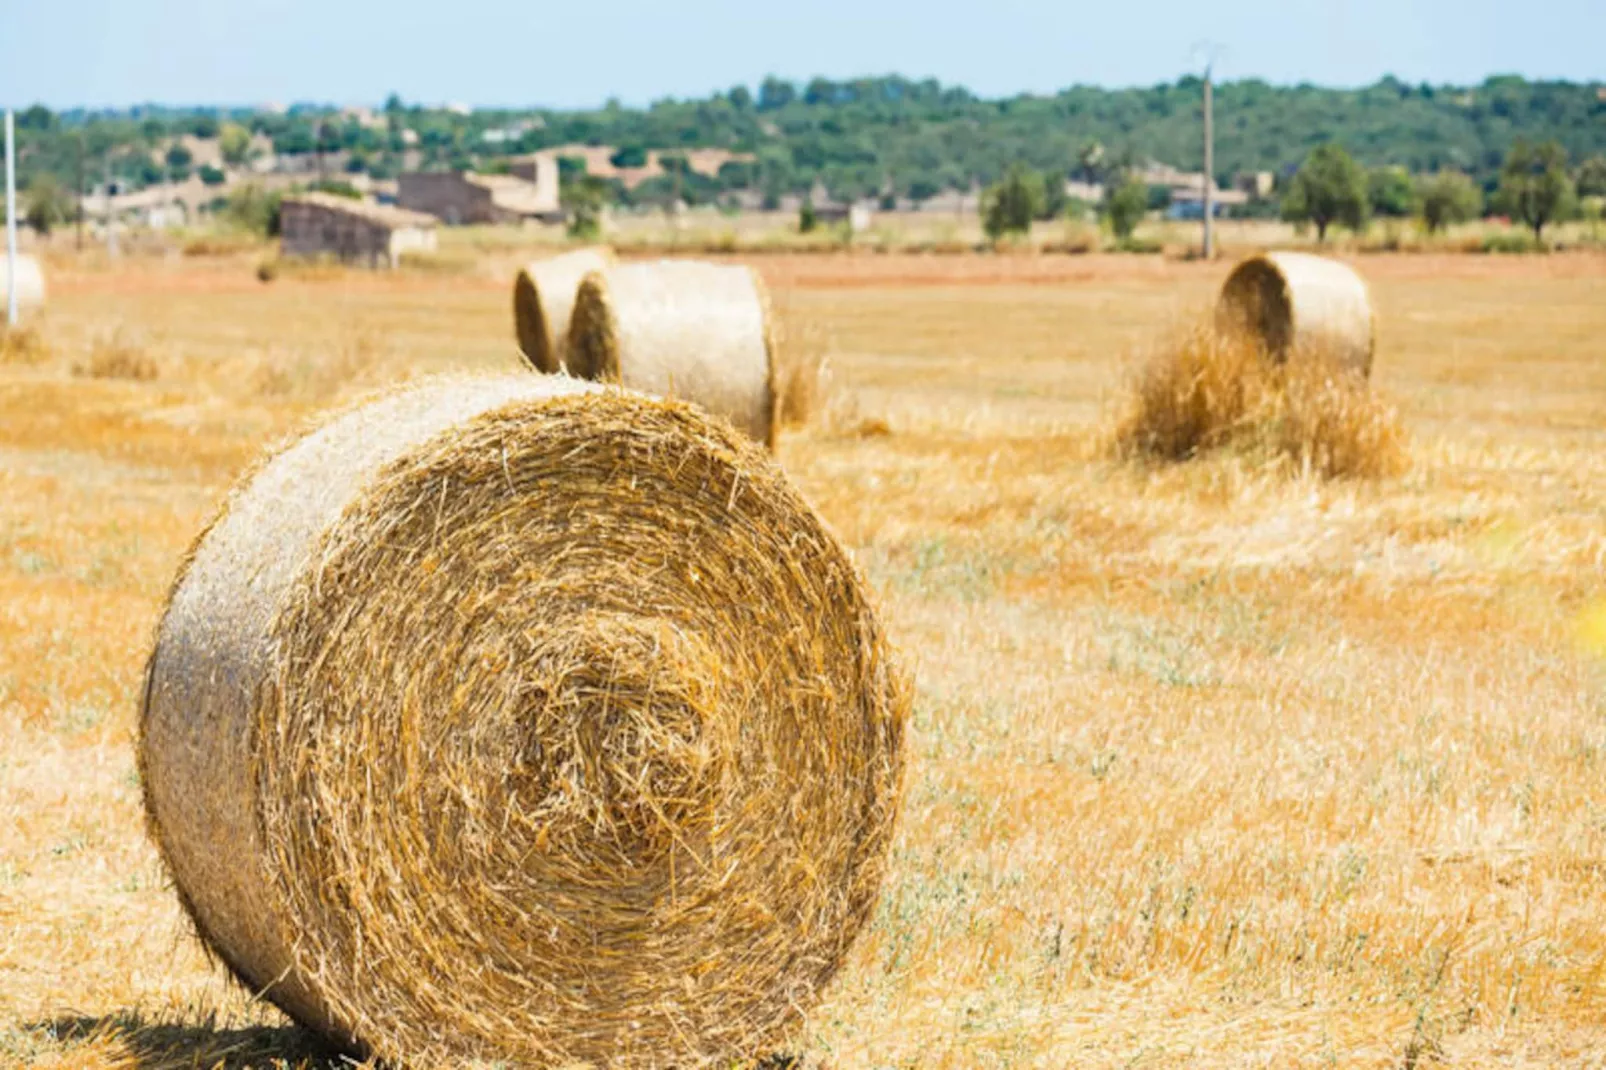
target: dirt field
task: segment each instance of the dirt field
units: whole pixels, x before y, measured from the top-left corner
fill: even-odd
[[[1375,485],[1292,478],[1229,455],[1154,469],[1108,461],[1099,446],[1130,359],[1179,318],[1204,306],[1227,267],[1131,257],[886,257],[762,259],[789,327],[828,349],[834,396],[820,421],[783,439],[779,457],[867,569],[919,681],[906,814],[880,913],[803,1041],[809,1059],[834,1067],[1606,1066],[1606,258],[1366,257],[1381,326],[1375,385],[1398,404],[1412,440],[1408,474]],[[195,947],[143,832],[131,742],[140,673],[158,610],[182,554],[241,468],[325,407],[408,375],[516,366],[503,265],[453,277],[344,274],[259,284],[241,258],[58,264],[40,353],[10,353],[0,370],[0,1065],[30,1067],[322,1066],[300,1033],[229,986]]]

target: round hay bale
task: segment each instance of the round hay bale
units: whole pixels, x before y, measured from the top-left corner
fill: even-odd
[[[31,255],[19,254],[16,259],[16,283],[19,314],[38,309],[45,305],[46,289],[42,269],[37,259]],[[9,298],[10,272],[7,256],[0,249],[0,327],[4,327],[4,319]]]
[[[1218,320],[1226,327],[1251,331],[1279,363],[1292,352],[1303,350],[1318,352],[1366,377],[1370,373],[1375,345],[1374,318],[1367,285],[1351,267],[1337,261],[1305,253],[1273,252],[1248,258],[1237,265],[1224,283],[1217,308]]]
[[[691,407],[553,376],[428,382],[345,414],[275,457],[239,488],[193,549],[171,595],[146,674],[138,746],[148,823],[201,937],[244,983],[344,1048],[401,1064],[688,1066],[752,1055],[786,1039],[837,969],[874,906],[898,804],[909,690],[888,649],[865,583],[837,542],[762,449]]]
[[[607,248],[587,248],[532,262],[521,269],[515,278],[513,302],[516,335],[520,351],[533,368],[544,373],[555,373],[562,369],[568,328],[577,289],[583,277],[593,271],[605,270],[613,264],[613,253]]]
[[[775,348],[767,290],[758,275],[749,267],[667,260],[622,266],[588,275],[580,284],[570,328],[569,372],[583,379],[612,382],[646,393],[689,400],[773,449],[776,429]]]

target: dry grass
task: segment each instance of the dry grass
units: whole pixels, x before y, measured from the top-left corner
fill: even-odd
[[[151,355],[139,334],[121,326],[96,336],[85,360],[73,363],[72,374],[81,378],[108,379],[147,382],[157,379],[160,373],[160,367],[155,357]]]
[[[1406,434],[1395,409],[1359,375],[1319,350],[1295,351],[1280,365],[1247,333],[1225,332],[1203,323],[1182,331],[1147,360],[1134,375],[1126,408],[1112,435],[1112,447],[1119,456],[1179,461],[1226,448],[1260,459],[1275,459],[1295,471],[1312,471],[1330,478],[1377,478],[1398,474],[1407,465]]]
[[[831,342],[828,334],[820,324],[806,318],[792,315],[789,307],[778,301],[774,304],[772,328],[776,353],[774,372],[778,424],[785,428],[801,428],[814,421],[830,402],[831,384],[829,357]]]
[[[836,409],[894,432],[862,438],[827,417],[781,438],[778,458],[882,591],[894,639],[918,668],[905,809],[881,906],[799,1048],[829,1067],[1368,1067],[1593,1067],[1606,1051],[1606,640],[1600,615],[1606,591],[1606,259],[1586,257],[1377,256],[1364,263],[1380,318],[1374,388],[1393,401],[1411,438],[1411,470],[1386,480],[1293,479],[1226,449],[1180,464],[1119,464],[1100,451],[1102,419],[1126,385],[1119,359],[1183,309],[1208,305],[1229,265],[1090,255],[1071,257],[774,257],[760,262],[778,302],[829,337]],[[196,949],[142,827],[130,737],[155,617],[185,548],[243,466],[326,404],[311,391],[265,396],[239,385],[239,360],[269,343],[311,361],[332,361],[354,326],[377,333],[377,378],[461,368],[514,370],[505,280],[528,255],[513,249],[497,273],[435,279],[362,273],[260,286],[248,258],[52,263],[51,350],[77,354],[118,322],[159,341],[164,376],[154,384],[73,378],[59,362],[0,368],[0,1028],[0,1065],[88,1070],[301,1064],[310,1049],[273,1009],[244,999]]]
[[[0,323],[0,365],[37,365],[49,359],[51,352],[44,329],[35,324],[20,324],[13,328]]]

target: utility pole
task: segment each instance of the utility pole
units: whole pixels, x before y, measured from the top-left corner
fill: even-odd
[[[14,116],[12,109],[7,108],[5,115],[6,213],[7,263],[7,323],[9,328],[14,328],[18,321],[16,204],[15,181]]]
[[[1202,199],[1203,209],[1203,258],[1208,261],[1214,259],[1213,210],[1213,104],[1212,65],[1206,65],[1203,83],[1203,114],[1204,166]]]
[[[83,246],[84,217],[85,213],[84,200],[84,169],[85,135],[80,129],[77,140],[76,179],[76,233],[75,250],[81,253]]]

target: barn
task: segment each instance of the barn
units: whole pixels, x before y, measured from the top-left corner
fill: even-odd
[[[287,256],[331,256],[343,261],[366,262],[371,266],[396,267],[403,252],[434,250],[437,246],[437,220],[429,215],[322,193],[305,193],[284,198],[281,208],[282,253]]]

